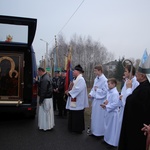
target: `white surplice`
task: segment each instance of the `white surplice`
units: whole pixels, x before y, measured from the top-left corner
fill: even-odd
[[[104,123],[105,130],[104,137],[104,141],[109,144],[113,146],[118,146],[118,140],[117,135],[118,131],[116,130],[118,130],[117,126],[119,118],[119,116],[118,109],[119,109],[118,105],[119,97],[119,93],[116,88],[115,86],[115,88],[108,90],[107,96],[108,104],[106,106],[106,111]]]
[[[69,92],[69,94],[66,105],[66,109],[70,110],[69,111],[68,122],[68,127],[69,131],[78,132],[78,133],[82,133],[82,132],[85,128],[84,113],[84,109],[90,106],[89,105],[87,90],[86,83],[83,77],[82,78],[82,74],[79,74],[75,80],[72,82],[74,83],[72,88]],[[72,99],[77,99],[74,101],[72,101]]]
[[[54,118],[53,103],[52,98],[48,98],[44,99],[43,103],[39,106],[38,121],[38,125],[39,129],[43,129],[44,131],[49,130],[53,128],[55,124],[54,123]]]
[[[93,96],[92,97],[92,105],[91,122],[91,133],[96,136],[103,136],[104,134],[104,118],[105,110],[99,105],[102,104],[106,98],[106,97],[108,89],[107,79],[104,75],[103,73],[101,76],[95,78],[93,87],[90,92],[89,95]],[[97,90],[94,90],[94,87],[97,86]]]
[[[73,110],[83,110],[85,108],[89,107],[88,97],[86,83],[83,77],[82,78],[82,74],[80,74],[76,79],[74,82],[74,86],[73,86],[72,90],[69,91],[69,93],[71,96],[72,97],[68,96],[68,97],[66,105],[66,109]],[[76,98],[76,103],[74,107],[71,106],[71,97],[74,98]]]
[[[118,140],[119,142],[121,128],[122,124],[123,115],[124,111],[125,103],[126,103],[126,99],[131,93],[132,95],[132,93],[134,90],[139,84],[139,83],[136,78],[135,76],[131,79],[132,81],[132,88],[128,88],[127,90],[126,85],[126,83],[128,79],[126,80],[123,87],[121,91],[122,98],[123,99],[119,100],[119,107],[120,105],[119,114],[119,119],[117,127],[118,125],[118,130],[117,137],[118,135]]]

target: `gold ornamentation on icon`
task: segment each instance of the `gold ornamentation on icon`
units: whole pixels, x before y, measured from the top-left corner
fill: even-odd
[[[0,63],[4,60],[8,60],[9,61],[11,65],[11,70],[10,68],[9,75],[11,79],[12,77],[12,73],[13,73],[17,74],[15,76],[16,79],[18,77],[18,73],[15,69],[15,63],[13,59],[9,57],[5,56],[0,58]]]

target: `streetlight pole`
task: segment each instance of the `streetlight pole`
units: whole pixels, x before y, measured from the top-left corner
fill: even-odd
[[[50,65],[49,64],[48,53],[48,47],[49,43],[46,41],[42,39],[39,39],[42,41],[46,43],[46,52],[44,62],[44,66],[43,66],[46,70],[46,67]],[[47,64],[48,64],[48,65],[47,65]]]
[[[48,54],[48,44],[49,46],[48,42],[42,39],[39,39],[42,41],[46,43],[46,56],[45,54],[46,58]]]

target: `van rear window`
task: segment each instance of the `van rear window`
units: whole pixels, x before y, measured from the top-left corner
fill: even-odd
[[[0,23],[0,42],[14,42],[23,43],[27,44],[28,40],[28,26],[24,25],[15,25]]]

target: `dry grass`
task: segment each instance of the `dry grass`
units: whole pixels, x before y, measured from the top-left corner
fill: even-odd
[[[85,111],[85,121],[88,126],[90,126],[91,121],[90,117],[91,119],[91,102],[89,102],[89,108],[86,108]]]

